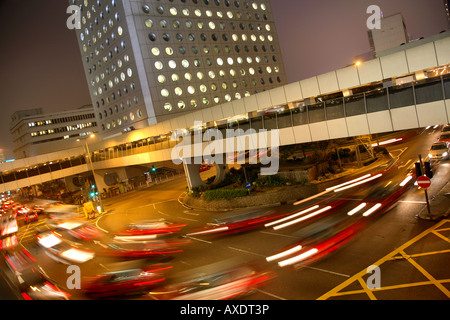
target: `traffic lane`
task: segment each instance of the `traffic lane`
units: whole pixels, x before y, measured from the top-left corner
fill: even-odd
[[[4,254],[2,252],[2,258],[0,264],[0,300],[23,300],[21,296],[19,295],[18,291],[17,286],[14,280],[14,275],[11,270],[7,266],[4,258]]]

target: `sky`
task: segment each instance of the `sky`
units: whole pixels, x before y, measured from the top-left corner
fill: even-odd
[[[75,109],[91,102],[75,32],[66,28],[68,0],[0,0],[0,39],[1,43],[0,58],[1,63],[0,80],[0,148],[7,159],[12,159],[14,146],[9,129],[11,115],[16,111],[34,108],[43,108],[44,113],[49,113]],[[449,28],[442,0],[270,0],[287,76],[288,83],[297,81],[344,67],[355,62],[355,56],[369,51],[366,22],[369,16],[366,12],[369,5],[379,5],[385,16],[401,12],[405,19],[408,31],[412,38],[427,37]]]

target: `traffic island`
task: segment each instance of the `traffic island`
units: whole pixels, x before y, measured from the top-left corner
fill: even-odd
[[[391,166],[394,160],[390,155],[385,155],[366,167],[358,168],[354,168],[338,174],[330,175],[327,179],[317,180],[306,183],[292,183],[279,177],[279,181],[285,181],[280,185],[274,186],[273,181],[271,186],[261,188],[253,185],[246,196],[238,194],[230,199],[215,200],[211,197],[205,197],[205,192],[210,192],[205,190],[193,192],[188,194],[182,199],[182,203],[189,208],[214,212],[220,212],[243,208],[270,206],[289,204],[302,200],[317,194],[332,186],[345,182],[351,176],[368,173],[372,171],[377,170],[381,167]],[[240,189],[243,187],[236,184],[215,190],[226,190],[233,191],[233,189]],[[274,180],[278,179],[270,178]]]
[[[425,220],[433,220],[433,221],[442,219],[446,217],[450,214],[450,182],[448,182],[440,191],[430,202],[430,214],[426,206],[419,212],[418,217]]]

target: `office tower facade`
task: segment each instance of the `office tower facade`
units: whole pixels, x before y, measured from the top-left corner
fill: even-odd
[[[74,110],[64,111],[48,114],[44,114],[43,109],[40,108],[18,111],[11,116],[10,129],[14,144],[14,155],[15,159],[21,159],[62,150],[74,145],[77,139],[98,132],[97,123],[92,105],[86,105]]]
[[[70,4],[77,4],[81,10],[81,29],[76,31],[92,101],[99,126],[99,132],[104,139],[126,131],[143,128],[185,113],[211,107],[286,84],[285,72],[269,0],[232,1],[228,0],[162,0],[158,1],[142,0],[70,0]]]

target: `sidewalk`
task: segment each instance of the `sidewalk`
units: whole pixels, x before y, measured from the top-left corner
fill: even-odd
[[[450,182],[447,183],[434,198],[430,198],[430,210],[431,214],[429,214],[426,206],[421,210],[418,216],[422,219],[427,220],[439,220],[446,217],[450,214]]]

